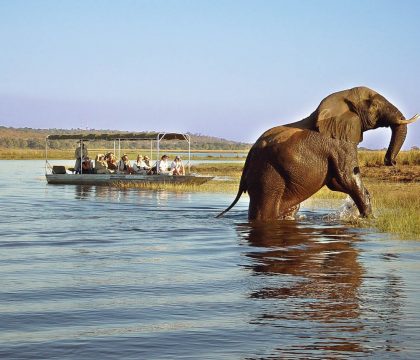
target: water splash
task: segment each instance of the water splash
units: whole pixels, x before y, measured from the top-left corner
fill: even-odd
[[[355,221],[359,219],[360,214],[358,209],[356,205],[350,196],[347,196],[343,203],[338,210],[330,214],[326,215],[324,219],[327,221],[338,221],[336,220],[345,221]]]

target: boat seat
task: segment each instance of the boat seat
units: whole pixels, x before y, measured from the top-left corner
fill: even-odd
[[[52,169],[52,173],[55,174],[66,174],[66,167],[64,166],[54,165]]]

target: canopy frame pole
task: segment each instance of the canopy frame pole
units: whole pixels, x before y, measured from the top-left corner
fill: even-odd
[[[160,149],[160,134],[161,136],[160,132],[157,136],[157,161],[159,161]]]
[[[150,159],[152,163],[153,161],[153,156],[152,158],[153,148],[153,140],[151,140],[150,143]]]
[[[83,141],[84,140],[80,139],[80,175],[84,174],[83,173]]]
[[[191,146],[190,137],[191,136],[187,135],[188,147],[188,173],[190,176],[191,160]]]
[[[45,147],[45,174],[47,174],[47,170],[48,158],[48,137],[46,138]]]

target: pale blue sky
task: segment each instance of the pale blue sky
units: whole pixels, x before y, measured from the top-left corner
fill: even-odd
[[[330,93],[354,86],[365,85],[381,93],[391,101],[409,118],[420,110],[420,1],[322,1],[258,1],[178,0],[154,1],[104,0],[38,1],[0,0],[0,125],[39,128],[93,128],[98,129],[187,131],[253,143],[263,130],[276,125],[299,120],[312,112],[323,98]],[[390,129],[367,132],[363,145],[376,148],[388,146]],[[420,144],[420,122],[410,126],[405,148]]]

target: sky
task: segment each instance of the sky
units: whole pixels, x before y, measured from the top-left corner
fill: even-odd
[[[51,0],[0,0],[0,125],[13,127],[110,129],[136,131],[177,131],[194,133],[253,143],[263,131],[271,127],[299,120],[309,115],[328,94],[355,86],[367,86],[379,92],[400,109],[407,118],[420,112],[420,1],[355,0],[351,1],[307,0],[293,1],[283,0],[117,0]],[[386,148],[390,139],[390,128],[366,131],[361,147]],[[420,121],[409,126],[405,149],[420,144]]]

